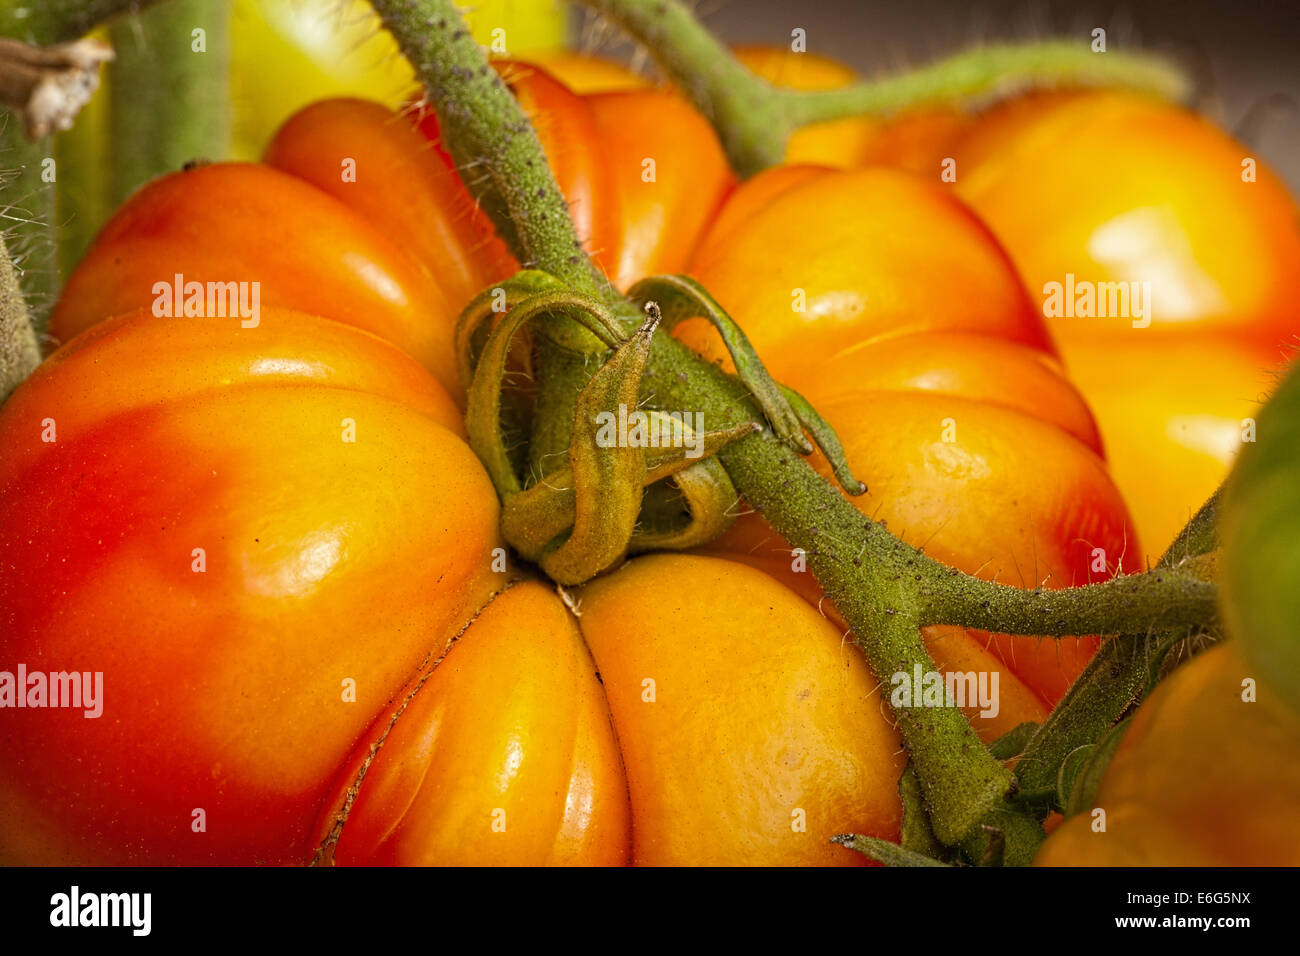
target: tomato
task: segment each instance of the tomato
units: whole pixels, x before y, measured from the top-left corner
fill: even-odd
[[[1104,774],[1091,810],[1069,817],[1042,846],[1035,864],[1053,866],[1300,866],[1300,822],[1294,810],[1300,800],[1300,721],[1262,680],[1260,672],[1242,662],[1237,647],[1231,642],[1204,652],[1178,669],[1140,706]]]
[[[430,118],[403,118],[362,100],[317,103],[289,121],[267,149],[267,164],[214,164],[167,176],[142,189],[113,218],[70,280],[51,328],[65,343],[0,412],[0,442],[19,451],[0,464],[0,657],[43,669],[104,672],[105,721],[62,710],[5,710],[0,768],[0,849],[6,859],[89,862],[862,863],[827,839],[846,830],[897,839],[903,754],[884,695],[839,626],[815,607],[816,586],[755,516],[705,554],[643,556],[561,598],[498,552],[496,496],[462,435],[449,338],[465,298],[517,269],[454,174]],[[784,379],[822,404],[872,491],[858,505],[946,560],[1012,582],[1082,583],[1127,565],[1132,530],[1100,456],[1091,415],[1062,375],[1047,333],[996,241],[971,213],[939,187],[903,174],[788,166],[736,187],[709,126],[672,92],[630,88],[580,96],[535,66],[498,65],[537,124],[589,250],[621,286],[655,270],[688,270],[706,282]],[[934,628],[928,643],[945,666],[1001,673],[1000,713],[975,721],[985,739],[1044,713],[1088,657],[1093,641],[1043,642]],[[183,282],[259,282],[260,317],[161,315],[178,275]],[[689,322],[680,335],[715,354]],[[767,551],[739,546],[745,534],[766,540]]]
[[[1069,372],[1097,417],[1113,472],[1153,562],[1220,483],[1241,444],[1253,440],[1253,418],[1279,367],[1289,360],[1300,327],[1288,295],[1300,275],[1300,207],[1260,157],[1190,111],[1122,91],[1028,93],[980,113],[925,106],[882,121],[850,120],[810,127],[792,137],[787,162],[806,154],[838,167],[890,165],[946,183],[987,222],[1012,257],[1037,307],[1045,305],[1050,282],[1079,289],[1115,282],[1148,282],[1152,317],[1088,317],[1070,313],[1047,316]],[[808,89],[846,85],[853,72],[823,57],[766,49],[737,51],[749,68],[780,86]],[[941,178],[949,161],[955,179]]]
[[[912,117],[882,136],[870,161],[894,161],[937,178],[944,156],[956,161],[955,189],[1007,246],[1037,305],[1050,312],[1050,284],[1106,290],[1106,283],[1145,283],[1150,295],[1146,316],[1081,317],[1076,309],[1048,316],[1071,375],[1097,415],[1117,483],[1133,510],[1142,539],[1157,556],[1222,480],[1242,441],[1253,441],[1253,418],[1277,368],[1287,360],[1300,327],[1290,297],[1300,274],[1300,207],[1260,156],[1188,110],[1120,91],[1044,93],[1015,99],[973,119],[933,112]],[[930,130],[920,138],[904,126]]]

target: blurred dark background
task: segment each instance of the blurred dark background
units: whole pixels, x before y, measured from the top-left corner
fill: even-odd
[[[867,76],[925,63],[978,42],[1069,36],[1087,44],[1095,27],[1107,30],[1107,50],[1151,49],[1177,58],[1197,81],[1199,98],[1195,106],[1258,151],[1300,194],[1300,0],[1237,0],[1223,3],[1206,0],[1123,0],[1119,2],[1079,2],[1075,0],[792,0],[699,0],[695,9],[715,33],[731,44],[789,45],[792,28],[804,28],[809,51],[839,59]],[[610,38],[586,13],[576,13],[574,29],[584,43],[607,43]]]

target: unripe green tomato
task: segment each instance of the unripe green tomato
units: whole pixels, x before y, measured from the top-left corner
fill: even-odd
[[[1245,444],[1228,480],[1219,528],[1223,547],[1221,602],[1227,627],[1240,643],[1245,657],[1291,706],[1300,713],[1300,373],[1293,368],[1258,417],[1257,442]]]

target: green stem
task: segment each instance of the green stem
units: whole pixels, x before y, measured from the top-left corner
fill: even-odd
[[[1030,799],[1051,801],[1056,795],[1057,770],[1065,758],[1076,748],[1097,742],[1155,683],[1164,660],[1178,643],[1199,632],[1198,626],[1128,632],[1106,641],[1052,712],[1027,743],[1016,766],[1023,793]],[[1170,546],[1156,567],[1160,572],[1210,552],[1216,547],[1215,523],[1222,488],[1207,501]]]
[[[922,625],[953,624],[1003,633],[1059,637],[1072,635],[1117,634],[1130,628],[1135,620],[1154,628],[1186,627],[1212,622],[1217,615],[1215,586],[1194,562],[1185,568],[1159,568],[1147,573],[1117,577],[1104,583],[1063,589],[1025,589],[993,583],[968,576],[928,559],[917,567]]]
[[[1190,95],[1190,84],[1179,68],[1151,54],[1093,53],[1086,40],[1058,39],[1019,44],[993,45],[967,50],[921,68],[879,80],[863,82],[837,89],[794,93],[796,122],[800,125],[859,115],[885,116],[919,105],[975,105],[993,99],[1004,99],[1029,90],[1063,87],[1113,87],[1148,93],[1178,102]]]
[[[698,20],[686,5],[676,0],[580,0],[585,5],[609,17],[650,52],[666,75],[685,93],[714,126],[734,169],[746,176],[781,162],[789,136],[798,125],[792,110],[795,99],[750,72]]]
[[[140,15],[117,20],[110,28],[110,37],[118,58],[109,68],[109,128],[112,169],[110,204],[115,207],[143,184],[160,175],[178,169],[191,160],[221,160],[227,158],[230,144],[231,112],[229,99],[230,13],[227,0],[174,0]]]
[[[811,572],[847,620],[874,673],[883,681],[896,672],[936,670],[920,636],[914,574],[918,562],[930,560],[866,517],[772,431],[766,430],[724,449],[719,455],[737,489],[791,544],[806,551]],[[965,841],[992,812],[1004,812],[1014,785],[1011,773],[988,753],[959,709],[913,706],[894,710],[921,782],[936,835],[951,846]],[[742,386],[671,337],[656,337],[643,385],[657,407],[701,410],[710,429],[748,420],[762,421],[761,414]],[[1032,844],[1017,844],[1019,860],[1032,853]]]
[[[746,69],[723,45],[713,38],[681,0],[579,0],[607,16],[647,49],[667,75],[713,123],[735,170],[746,177],[780,162],[792,131],[806,124],[863,115],[884,116],[918,105],[976,105],[1031,89],[1064,86],[1109,86],[1131,89],[1181,101],[1191,90],[1185,75],[1170,63],[1148,54],[1094,53],[1087,41],[1057,40],[976,48],[906,73],[829,90],[799,91],[775,88]]]

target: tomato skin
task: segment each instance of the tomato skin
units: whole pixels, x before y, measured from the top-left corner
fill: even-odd
[[[937,187],[893,170],[879,170],[763,173],[743,184],[728,200],[715,231],[704,237],[689,269],[741,323],[752,340],[768,347],[766,362],[773,374],[798,387],[800,379],[811,378],[821,356],[878,340],[929,331],[972,332],[1020,343],[1048,353],[1054,348],[1041,320],[1032,310],[1008,258],[977,218]],[[681,337],[697,348],[713,347],[712,337],[687,333]],[[779,236],[783,247],[781,259],[770,262],[772,240]],[[750,263],[763,260],[769,266],[756,275]],[[766,177],[778,179],[775,189]]]
[[[860,832],[896,840],[902,816],[896,786],[905,759],[885,703],[859,652],[813,609],[765,575],[725,560],[689,555],[657,555],[633,560],[613,575],[589,583],[580,593],[580,626],[599,668],[627,768],[632,808],[634,861],[645,865],[819,865],[856,863],[827,841],[838,832]]]
[[[455,321],[456,304],[466,302],[490,283],[510,274],[512,261],[455,172],[448,157],[431,147],[412,124],[378,103],[359,99],[330,99],[310,105],[289,118],[266,147],[264,163],[314,185],[372,223],[383,223],[386,235],[409,254],[450,306],[446,314],[433,317],[444,326]],[[402,182],[403,190],[392,189],[393,179]]]
[[[1104,774],[1093,804],[1105,810],[1105,832],[1093,832],[1093,813],[1083,812],[1067,819],[1043,845],[1034,863],[1045,866],[1300,866],[1300,822],[1294,810],[1300,800],[1300,720],[1259,680],[1257,701],[1243,702],[1243,679],[1263,676],[1241,661],[1237,647],[1231,642],[1204,652],[1172,673],[1139,708]]]
[[[339,865],[614,865],[628,862],[630,827],[626,782],[601,683],[573,619],[558,596],[540,582],[522,582],[499,595],[473,619],[440,660],[430,660],[377,719],[341,772],[317,828],[316,845],[329,847],[329,862]],[[502,706],[483,707],[483,700],[502,699]]]
[[[293,308],[379,333],[425,364],[449,390],[458,387],[450,336],[458,310],[404,251],[357,213],[301,180],[264,166],[249,164],[213,164],[159,178],[138,191],[105,226],[72,276],[51,315],[50,333],[63,342],[103,318],[155,305],[157,283],[171,284],[176,274],[188,282],[258,282],[260,305]]]

